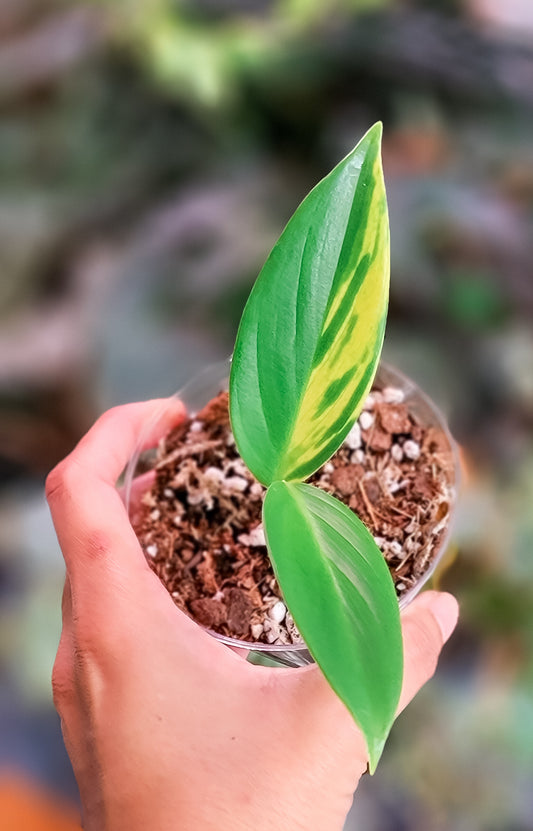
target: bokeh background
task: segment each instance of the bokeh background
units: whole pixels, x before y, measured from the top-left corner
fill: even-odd
[[[385,358],[415,378],[442,406],[463,449],[464,490],[453,543],[439,584],[457,593],[463,609],[459,629],[446,649],[436,678],[398,721],[376,777],[364,779],[345,829],[372,831],[531,831],[533,824],[533,5],[532,0],[276,0],[1,0],[0,19],[0,826],[11,831],[76,828],[77,793],[51,702],[50,674],[59,634],[62,562],[42,494],[45,472],[68,451],[103,409],[122,402],[172,393],[201,368],[228,355],[248,290],[278,233],[306,191],[342,157],[376,119],[384,122],[384,160],[392,229],[392,290]]]

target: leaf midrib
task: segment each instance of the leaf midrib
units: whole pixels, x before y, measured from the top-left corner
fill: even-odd
[[[273,481],[280,481],[283,477],[280,472],[282,462],[286,461],[287,451],[291,444],[298,418],[314,367],[314,363],[324,328],[324,324],[331,299],[331,294],[343,247],[342,242],[338,250],[337,258],[328,293],[328,300],[324,308],[319,333],[309,365],[305,381],[301,386],[290,430],[287,431],[280,458],[273,477]],[[309,227],[306,235],[298,272],[297,299],[300,291],[302,268],[305,253],[309,240]],[[347,216],[342,238],[344,242],[351,213],[350,209]],[[295,342],[298,329],[298,312],[299,306],[297,302],[295,321]],[[358,178],[352,201],[352,205],[358,190],[359,182]],[[302,481],[298,477],[286,479],[286,481]]]
[[[374,606],[368,602],[367,596],[345,571],[338,565],[325,553],[330,547],[321,527],[321,523],[329,528],[333,535],[344,542],[360,556],[364,559],[367,565],[374,570],[372,562],[357,548],[333,525],[325,518],[316,514],[299,489],[295,488],[299,506],[303,514],[309,517],[307,523],[313,536],[317,540],[319,551],[335,585],[339,590],[336,594],[341,597],[343,607],[350,613],[350,606],[346,602],[342,591],[338,586],[338,582],[334,573],[334,569],[341,573],[350,583],[363,599],[375,620],[379,622],[379,617]],[[332,505],[342,518],[343,510],[334,503]],[[312,485],[305,485],[320,494],[320,489]],[[353,615],[347,614],[348,619],[352,619]],[[354,566],[354,572],[358,568]]]

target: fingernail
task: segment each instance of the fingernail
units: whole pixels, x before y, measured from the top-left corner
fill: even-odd
[[[458,620],[459,608],[457,601],[454,596],[446,592],[434,592],[432,595],[429,605],[442,633],[443,643],[447,641],[454,629]]]

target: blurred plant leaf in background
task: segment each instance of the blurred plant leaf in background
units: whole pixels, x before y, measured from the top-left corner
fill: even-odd
[[[466,329],[481,329],[495,327],[503,322],[509,310],[508,302],[491,275],[478,271],[455,270],[445,274],[442,281],[443,307],[446,314],[452,322]]]
[[[333,14],[340,19],[388,6],[393,0],[282,0],[252,11],[249,4],[221,3],[216,4],[177,2],[173,0],[162,0],[133,6],[126,0],[111,5],[115,34],[118,40],[133,47],[134,54],[148,67],[157,83],[170,94],[206,109],[217,109],[236,100],[249,70],[269,72],[270,65],[278,60],[282,52],[290,49],[304,37],[310,35]]]

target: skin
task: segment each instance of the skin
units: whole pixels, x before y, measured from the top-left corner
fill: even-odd
[[[79,787],[85,831],[176,831],[275,831],[341,831],[358,782],[367,767],[365,743],[359,730],[316,666],[299,669],[272,669],[250,665],[183,615],[147,565],[115,483],[138,444],[139,432],[161,408],[159,401],[117,407],[103,415],[73,451],[47,478],[47,496],[66,565],[62,633],[53,673],[54,700]],[[425,591],[402,615],[406,672],[399,710],[403,709],[434,672],[440,650],[455,626],[458,612],[456,600],[449,594]],[[157,427],[162,433],[183,416],[178,404]]]

